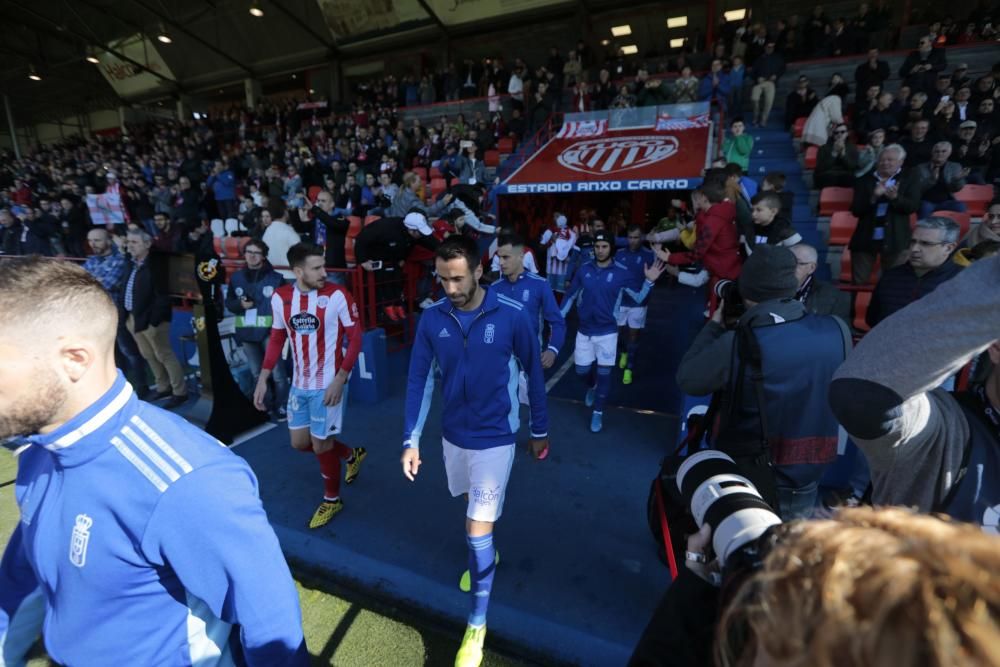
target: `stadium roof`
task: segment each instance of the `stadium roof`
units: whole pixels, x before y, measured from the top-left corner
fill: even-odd
[[[19,125],[49,120],[91,110],[113,108],[122,103],[163,100],[185,94],[196,95],[249,78],[263,80],[335,61],[367,56],[390,49],[439,44],[440,40],[567,16],[580,12],[615,7],[615,0],[262,0],[48,0],[0,0],[4,31],[0,47],[0,92],[10,96]],[[252,5],[264,12],[259,19],[250,13]],[[169,45],[157,39],[165,33]],[[32,71],[42,80],[28,79]],[[99,62],[87,62],[88,55]]]

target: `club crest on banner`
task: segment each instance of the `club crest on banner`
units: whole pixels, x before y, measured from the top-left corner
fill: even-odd
[[[618,138],[609,138],[595,139],[577,142],[562,151],[557,159],[561,165],[574,171],[599,175],[639,168],[665,160],[677,154],[679,149],[679,140],[673,136],[662,136],[647,135]]]

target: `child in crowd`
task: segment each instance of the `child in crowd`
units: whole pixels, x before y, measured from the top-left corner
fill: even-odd
[[[723,144],[723,154],[727,163],[736,163],[746,172],[749,168],[749,160],[753,150],[754,140],[752,136],[745,134],[745,125],[742,119],[738,117],[732,121],[730,129],[730,136],[726,138]]]
[[[747,256],[751,255],[755,246],[762,245],[779,245],[789,247],[801,242],[802,238],[795,230],[787,217],[782,214],[780,197],[775,192],[761,192],[753,200],[752,213],[752,226],[743,232],[741,242]]]

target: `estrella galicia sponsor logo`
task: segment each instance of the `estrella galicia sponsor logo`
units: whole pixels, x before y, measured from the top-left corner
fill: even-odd
[[[502,487],[498,486],[493,488],[486,488],[474,487],[470,492],[475,503],[484,506],[489,506],[499,502],[502,495]]]
[[[577,142],[563,150],[557,159],[561,165],[574,171],[599,175],[639,168],[662,161],[678,153],[679,142],[675,136],[664,136],[646,135],[621,138],[602,138]]]
[[[69,559],[74,566],[81,568],[85,566],[88,544],[89,544],[90,530],[93,524],[93,519],[85,514],[78,514],[75,519],[75,524],[72,531],[70,544]]]
[[[318,331],[320,324],[318,317],[308,312],[301,312],[294,315],[290,318],[290,325],[293,330],[302,335],[307,335],[315,333]]]
[[[495,332],[495,326],[492,322],[486,325],[484,332],[484,343],[488,344],[492,344],[494,342]]]

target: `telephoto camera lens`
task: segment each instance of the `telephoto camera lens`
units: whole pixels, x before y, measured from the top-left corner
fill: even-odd
[[[706,522],[712,527],[713,547],[723,569],[730,556],[749,543],[756,540],[770,527],[782,523],[781,519],[765,501],[752,483],[740,473],[738,466],[731,457],[718,450],[703,450],[691,455],[681,464],[676,477],[678,489],[690,508],[699,530]]]

